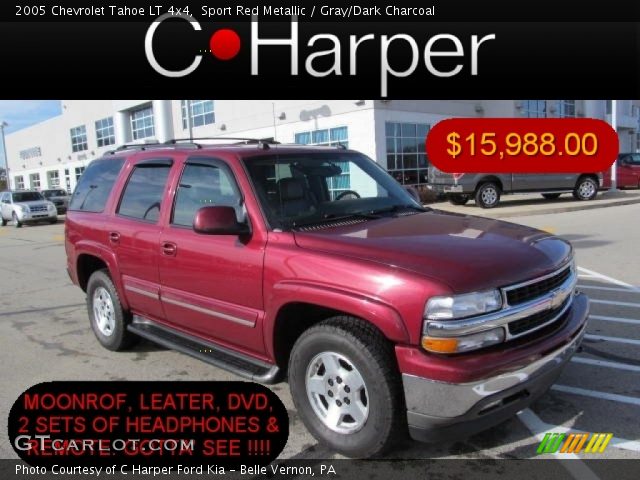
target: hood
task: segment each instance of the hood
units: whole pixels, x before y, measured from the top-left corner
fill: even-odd
[[[568,242],[544,232],[520,225],[501,221],[434,210],[420,214],[367,221],[346,227],[329,227],[311,231],[295,231],[295,241],[299,247],[376,262],[417,273],[446,284],[456,293],[461,293],[505,286],[528,280],[551,272],[565,265],[571,253],[571,247]]]
[[[24,205],[29,207],[42,206],[46,206],[51,202],[47,200],[35,200],[33,201],[15,202],[16,205]]]

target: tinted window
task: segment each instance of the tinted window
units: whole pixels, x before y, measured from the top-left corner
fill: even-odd
[[[70,202],[69,209],[93,212],[102,212],[104,208],[113,186],[124,163],[124,159],[119,158],[117,159],[103,159],[93,161],[87,168],[79,180]]]
[[[38,192],[32,192],[26,191],[28,192],[19,192],[13,193],[13,202],[19,202],[38,201],[43,200],[42,195]]]
[[[168,164],[143,164],[135,167],[129,179],[121,200],[118,212],[121,215],[152,222],[157,222],[159,215],[165,187],[171,166]]]
[[[241,222],[241,197],[231,173],[225,166],[214,161],[209,161],[205,164],[187,163],[184,169],[177,192],[172,221],[172,224],[191,227],[196,213],[199,208],[206,206],[231,206],[235,207]]]

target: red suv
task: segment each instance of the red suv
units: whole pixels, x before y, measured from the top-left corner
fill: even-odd
[[[640,189],[640,153],[623,153],[618,156],[616,163],[616,182],[618,188],[636,188]],[[603,171],[603,188],[611,188],[611,170]]]
[[[582,340],[588,313],[587,296],[575,291],[577,277],[570,244],[547,233],[504,222],[425,209],[377,164],[358,152],[332,147],[287,146],[257,141],[220,145],[175,141],[170,144],[125,146],[90,164],[73,194],[65,224],[68,270],[73,282],[86,292],[90,323],[99,342],[109,350],[122,350],[140,336],[259,382],[274,383],[287,377],[295,405],[307,428],[317,439],[346,456],[366,457],[382,453],[408,430],[412,438],[429,441],[462,437],[499,423],[532,403],[550,387]]]

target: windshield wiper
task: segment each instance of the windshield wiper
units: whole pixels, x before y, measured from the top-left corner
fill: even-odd
[[[410,209],[415,210],[419,212],[425,212],[429,210],[423,207],[411,204],[406,204],[404,205],[395,205],[371,211],[370,214],[377,215],[387,213],[395,213],[401,211]]]
[[[320,224],[346,220],[355,218],[372,220],[382,218],[381,216],[376,214],[372,212],[355,212],[342,215],[330,214],[326,214],[319,218],[303,221],[293,221],[291,224],[292,228],[311,225],[316,224]]]

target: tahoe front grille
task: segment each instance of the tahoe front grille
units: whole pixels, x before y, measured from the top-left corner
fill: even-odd
[[[511,322],[508,325],[509,334],[512,336],[518,336],[526,332],[536,330],[546,324],[555,320],[571,300],[569,296],[562,305],[556,308],[534,314],[534,315],[527,317],[523,319]]]
[[[506,298],[509,305],[514,306],[534,299],[544,295],[560,286],[568,279],[571,274],[571,269],[569,265],[561,271],[543,280],[533,282],[520,287],[516,287],[506,290]]]

